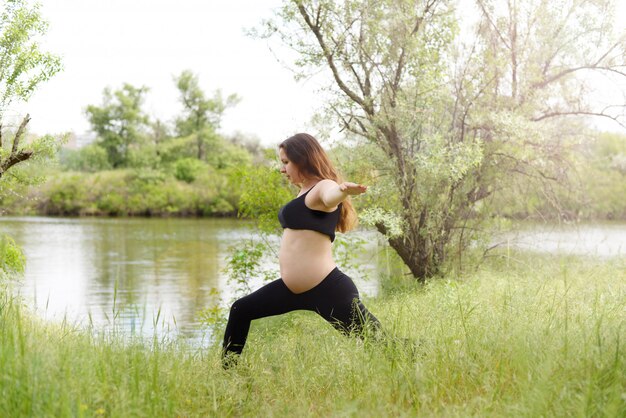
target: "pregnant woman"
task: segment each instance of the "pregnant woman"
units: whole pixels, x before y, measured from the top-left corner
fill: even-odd
[[[367,328],[378,329],[381,324],[364,306],[360,300],[358,291],[352,279],[338,269],[333,259],[331,248],[336,231],[347,232],[355,226],[356,214],[348,196],[361,194],[366,191],[366,186],[349,182],[342,182],[324,150],[313,136],[301,133],[288,138],[279,145],[279,154],[282,165],[281,172],[291,183],[301,188],[298,196],[279,210],[278,217],[284,230],[280,246],[279,261],[281,278],[234,302],[231,308],[223,342],[223,363],[226,368],[236,362],[244,347],[252,320],[282,314],[296,310],[309,310],[317,313],[337,329],[346,334],[362,334]]]

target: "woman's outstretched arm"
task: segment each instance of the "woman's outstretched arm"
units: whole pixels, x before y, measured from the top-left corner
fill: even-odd
[[[322,204],[327,208],[334,208],[346,199],[350,195],[358,195],[363,193],[367,190],[367,186],[351,182],[344,182],[339,184],[334,181],[329,179],[321,180],[317,187],[319,188],[319,197]]]

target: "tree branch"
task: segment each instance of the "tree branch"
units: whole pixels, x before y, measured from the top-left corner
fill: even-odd
[[[619,117],[607,114],[602,112],[584,111],[553,111],[555,112],[546,113],[540,116],[530,119],[534,122],[541,121],[550,118],[566,116],[584,115],[585,116],[596,116],[608,118],[619,124],[621,126],[626,128],[626,123],[620,121]]]
[[[567,75],[578,71],[585,70],[599,70],[604,71],[613,72],[619,75],[626,77],[626,70],[622,71],[618,70],[621,66],[611,67],[599,66],[599,60],[597,63],[571,68],[566,69],[550,77],[539,82],[533,84],[531,88],[534,89],[538,88],[542,88],[559,79]]]
[[[33,152],[32,150],[22,150],[15,154],[10,154],[12,155],[0,164],[0,177],[10,168],[14,165],[20,162],[27,160],[32,156]]]
[[[31,119],[29,114],[27,114],[22,121],[15,135],[11,153],[11,157],[13,157],[17,152],[18,147],[20,139],[23,134],[24,129]]]
[[[22,121],[14,137],[13,144],[9,155],[3,162],[0,158],[0,177],[10,168],[14,165],[20,162],[28,159],[32,156],[33,152],[32,150],[18,150],[19,143],[24,133],[25,128],[31,119],[29,115],[27,114]],[[0,146],[2,145],[1,140],[0,140]],[[0,123],[0,131],[2,127]],[[1,132],[0,134],[0,138],[1,139]]]
[[[368,114],[373,115],[373,108],[347,86],[343,80],[335,63],[334,58],[327,45],[319,26],[319,15],[318,18],[318,22],[314,23],[302,3],[296,1],[297,7],[304,20],[315,36],[330,67],[335,80],[340,89],[351,99],[362,107]]]
[[[482,0],[477,0],[477,3],[481,9],[483,13],[483,14],[495,31],[497,35],[503,43],[507,49],[511,49],[506,40],[497,27],[495,23],[494,23],[486,9]]]

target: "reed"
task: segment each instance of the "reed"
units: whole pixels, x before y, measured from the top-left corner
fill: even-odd
[[[384,323],[388,339],[344,338],[314,314],[301,312],[255,321],[241,362],[230,370],[221,369],[218,346],[192,347],[182,341],[130,339],[114,333],[93,333],[67,323],[44,323],[26,310],[21,301],[0,291],[0,416],[22,417],[31,416],[125,417],[134,416],[435,416],[513,416],[517,417],[556,416],[620,417],[626,415],[626,352],[625,347],[626,267],[621,260],[605,261],[518,254],[494,260],[467,277],[450,277],[367,301],[368,308]]]

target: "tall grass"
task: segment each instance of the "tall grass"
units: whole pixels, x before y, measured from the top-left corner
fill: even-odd
[[[366,301],[369,309],[382,321],[388,334],[408,338],[413,344],[390,338],[381,342],[343,337],[313,313],[301,312],[255,321],[240,364],[230,370],[221,369],[218,347],[196,348],[157,339],[131,342],[116,335],[90,333],[65,324],[44,324],[27,312],[19,301],[4,293],[0,302],[0,416],[346,416],[568,416],[618,417],[626,415],[626,354],[625,345],[626,279],[625,263],[518,255],[518,259],[496,260],[467,278],[452,277]]]

